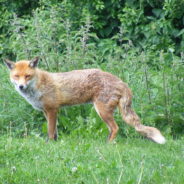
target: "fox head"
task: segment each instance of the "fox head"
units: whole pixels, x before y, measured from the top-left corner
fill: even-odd
[[[36,69],[38,62],[39,58],[37,57],[29,61],[25,60],[23,60],[16,62],[16,63],[6,59],[4,62],[10,71],[10,79],[11,81],[14,85],[17,90],[23,91],[27,89],[34,81],[35,79],[35,75]]]

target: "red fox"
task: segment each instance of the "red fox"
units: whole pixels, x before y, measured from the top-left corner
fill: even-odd
[[[108,140],[111,141],[115,138],[119,128],[115,121],[114,122],[113,113],[115,108],[119,107],[120,111],[125,122],[136,129],[135,130],[147,138],[157,143],[161,144],[165,144],[165,139],[158,129],[151,127],[142,125],[138,116],[131,107],[132,96],[131,92],[126,83],[125,83],[115,76],[109,73],[96,69],[91,69],[77,70],[61,73],[51,73],[37,68],[39,58],[37,57],[29,61],[27,60],[22,60],[15,63],[9,60],[5,60],[5,63],[10,70],[10,79],[18,92],[22,96],[35,108],[43,112],[48,122],[48,135],[49,139],[57,139],[57,130],[56,126],[58,109],[62,106],[68,105],[72,105],[90,102],[93,103],[96,111],[101,118],[107,125],[109,129],[109,133]]]

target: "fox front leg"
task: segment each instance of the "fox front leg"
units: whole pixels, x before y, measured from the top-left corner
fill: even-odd
[[[48,109],[44,111],[45,116],[47,120],[48,126],[48,138],[52,140],[57,140],[57,126],[56,128],[57,124],[57,114],[58,110],[56,109]]]

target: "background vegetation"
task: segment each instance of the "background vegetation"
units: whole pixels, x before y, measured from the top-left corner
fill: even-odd
[[[4,184],[37,183],[97,183],[160,184],[169,183],[180,184],[184,183],[183,177],[184,167],[183,147],[184,119],[184,23],[184,0],[108,0],[104,1],[100,0],[31,0],[0,0],[0,134],[0,183]],[[118,111],[115,112],[115,118],[120,128],[115,144],[105,144],[108,131],[106,126],[98,116],[91,104],[69,107],[61,109],[58,117],[59,141],[45,144],[45,138],[47,134],[47,125],[42,113],[35,110],[14,90],[9,80],[9,73],[3,63],[3,58],[8,58],[15,61],[22,59],[30,59],[36,56],[40,56],[40,62],[39,67],[53,72],[58,71],[63,72],[75,69],[90,68],[98,68],[116,75],[130,85],[134,95],[133,106],[144,124],[159,128],[167,138],[167,144],[161,146],[140,138],[134,130],[123,123]]]
[[[41,58],[40,67],[52,71],[59,71],[63,72],[75,69],[88,68],[100,68],[116,75],[129,84],[134,94],[134,108],[145,124],[158,127],[168,135],[176,137],[183,134],[184,118],[184,104],[183,100],[184,96],[184,55],[183,51],[184,47],[184,1],[176,0],[171,1],[167,0],[163,1],[145,0],[136,1],[132,0],[119,1],[115,0],[101,1],[102,0],[88,1],[65,0],[61,1],[57,0],[52,1],[46,0],[35,1],[23,0],[14,1],[2,0],[0,2],[1,19],[0,26],[0,54],[2,59],[6,57],[13,60],[28,59],[38,56]],[[7,127],[12,129],[16,135],[24,135],[25,131],[31,134],[38,132],[46,133],[46,122],[42,115],[36,111],[14,91],[8,77],[8,72],[3,65],[0,65],[0,130],[3,132],[7,131]],[[105,126],[97,116],[93,108],[89,105],[85,106],[73,107],[62,109],[59,118],[59,130],[64,133],[89,134],[96,136],[107,132]],[[130,128],[123,124],[119,115],[116,111],[115,115],[117,121],[121,129],[121,135],[125,136],[130,135],[134,136],[134,131]]]

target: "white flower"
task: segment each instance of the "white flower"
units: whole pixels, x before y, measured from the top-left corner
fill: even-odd
[[[77,167],[73,167],[71,170],[73,173],[77,171],[78,168]]]

